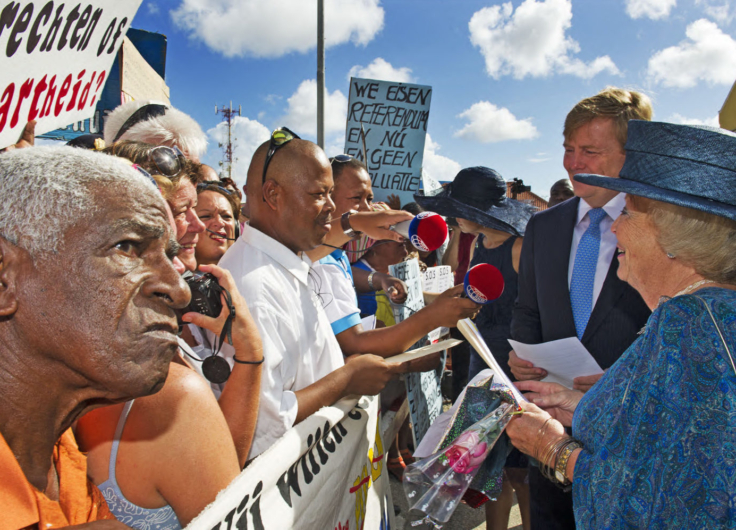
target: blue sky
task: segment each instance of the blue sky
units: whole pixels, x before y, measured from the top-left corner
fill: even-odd
[[[424,168],[436,179],[451,179],[462,166],[483,165],[497,169],[506,179],[521,178],[542,196],[547,196],[551,183],[567,175],[562,166],[562,125],[566,114],[577,101],[611,84],[640,90],[652,97],[656,120],[716,124],[718,112],[736,78],[736,48],[733,0],[519,0],[508,3],[468,0],[325,0],[326,16],[327,154],[343,152],[349,75],[406,81],[433,86]],[[215,166],[221,155],[217,142],[223,129],[213,107],[231,102],[242,107],[243,118],[237,120],[236,179],[242,183],[253,148],[267,138],[271,129],[284,125],[314,140],[316,103],[316,0],[158,0],[144,0],[132,26],[168,35],[167,80],[173,105],[193,116],[212,138],[206,160]]]

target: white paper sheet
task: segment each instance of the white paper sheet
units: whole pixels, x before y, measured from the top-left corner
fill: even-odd
[[[463,341],[455,339],[448,339],[442,341],[402,353],[391,357],[387,357],[386,360],[389,363],[400,363],[416,359],[447,349],[454,347],[463,342]]]
[[[511,340],[509,342],[517,356],[522,359],[532,362],[535,366],[546,370],[549,375],[541,381],[558,383],[572,390],[573,378],[603,373],[601,368],[577,337],[571,337],[545,343],[530,345]]]
[[[527,401],[506,375],[500,366],[482,337],[477,327],[471,319],[466,318],[458,322],[457,328],[465,337],[486,363],[493,371],[495,375],[494,381],[503,383],[511,390],[519,404]]]
[[[375,329],[376,325],[376,316],[374,315],[370,315],[361,319],[361,323],[364,331],[367,331]]]

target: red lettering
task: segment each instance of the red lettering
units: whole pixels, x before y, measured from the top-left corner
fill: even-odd
[[[55,84],[56,76],[54,75],[49,82],[49,88],[41,111],[38,117],[42,118],[50,115],[53,105],[53,101],[55,97],[56,93],[56,86]]]
[[[18,123],[20,110],[23,102],[26,99],[30,96],[32,87],[33,87],[34,79],[27,79],[21,86],[19,93],[19,99],[15,111],[11,120],[10,125],[11,129],[15,127]]]
[[[96,95],[99,91],[102,85],[106,75],[106,71],[102,71],[97,81],[97,87],[94,95],[91,101],[90,106],[93,106],[95,102],[97,96]]]
[[[54,107],[54,116],[58,117],[62,110],[64,103],[63,99],[67,94],[71,85],[72,79],[72,74],[69,74],[65,79],[60,88],[58,98],[56,103]]]
[[[0,132],[2,132],[6,123],[10,108],[14,92],[14,83],[10,83],[6,88],[0,100]]]
[[[28,121],[35,120],[39,113],[38,110],[38,105],[41,94],[47,87],[46,79],[46,75],[45,75],[36,86],[34,90],[34,95],[28,117]]]
[[[66,111],[69,112],[74,108],[76,101],[77,96],[82,82],[81,79],[87,71],[83,69],[77,76],[78,81],[75,84],[73,88],[71,100],[67,106]]]

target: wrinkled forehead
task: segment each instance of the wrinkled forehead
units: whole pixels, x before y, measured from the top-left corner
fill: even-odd
[[[114,226],[120,226],[121,221],[129,220],[143,222],[150,224],[169,226],[169,217],[166,210],[166,204],[160,192],[155,188],[143,183],[126,181],[118,183],[92,184],[88,189],[94,205],[94,209],[87,221],[91,229],[107,230]]]

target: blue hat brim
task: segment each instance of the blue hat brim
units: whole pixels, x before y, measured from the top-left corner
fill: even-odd
[[[578,174],[573,177],[576,181],[586,184],[626,193],[697,210],[731,219],[736,221],[736,207],[712,200],[666,189],[624,178],[618,178],[592,174]]]
[[[523,237],[528,220],[536,210],[534,207],[511,199],[506,199],[503,206],[490,206],[488,211],[480,210],[457,200],[444,194],[432,195],[424,195],[420,193],[414,193],[414,199],[423,209],[437,213],[446,217],[462,218],[475,222],[485,227],[494,229],[517,236]]]

